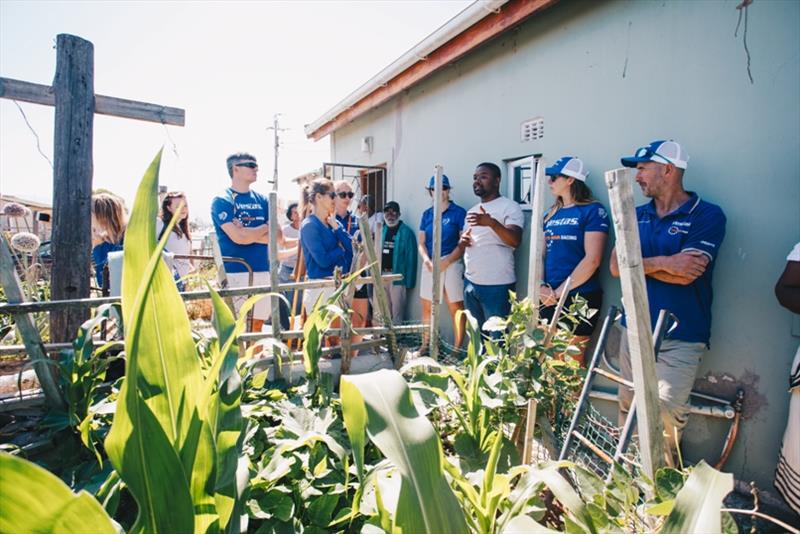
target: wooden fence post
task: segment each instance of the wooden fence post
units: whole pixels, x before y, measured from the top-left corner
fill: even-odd
[[[543,224],[544,204],[545,160],[541,156],[538,160],[531,155],[532,191],[532,205],[529,246],[529,266],[527,290],[527,296],[532,306],[532,314],[529,326],[530,333],[538,326],[540,295],[540,286],[544,274],[543,263],[544,243]]]
[[[650,317],[638,226],[631,181],[625,168],[605,172],[616,238],[616,251],[619,268],[622,296],[627,318],[627,332],[632,369],[634,389],[634,399],[638,421],[638,432],[642,465],[645,474],[653,480],[657,469],[664,464],[664,442],[660,409]]]
[[[57,36],[57,67],[53,86],[55,99],[53,202],[51,296],[56,300],[89,297],[91,270],[91,197],[93,169],[92,157],[94,104],[94,68],[92,43],[73,35],[61,34]],[[77,308],[50,313],[50,337],[53,342],[70,341],[76,336],[78,328],[89,316],[87,309]]]
[[[363,248],[367,256],[367,264],[371,266],[370,271],[373,282],[373,288],[375,300],[383,321],[384,326],[388,328],[387,338],[389,353],[395,364],[398,369],[402,364],[402,356],[398,350],[396,337],[393,327],[391,312],[383,284],[381,274],[381,263],[378,261],[369,225],[368,219],[366,214],[361,214],[358,218],[359,229],[361,233]]]
[[[47,355],[38,330],[31,314],[17,312],[14,316],[15,323],[30,358],[34,363],[34,369],[49,406],[58,407],[66,406],[57,383],[56,376]],[[11,251],[4,237],[0,237],[0,282],[5,292],[6,297],[9,303],[21,303],[26,299],[15,266]]]
[[[272,293],[278,293],[280,267],[278,257],[278,230],[279,232],[277,207],[278,205],[278,192],[274,190],[269,192],[268,200],[269,222],[269,245],[268,250],[270,270],[270,288]],[[271,327],[273,338],[278,341],[281,339],[280,308],[280,298],[274,295],[270,296],[271,310]],[[273,350],[274,354],[275,368],[275,377],[279,378],[281,360],[280,357],[280,349],[276,344]]]
[[[429,356],[438,361],[439,351],[439,319],[441,300],[441,238],[442,212],[443,166],[436,164],[434,168],[435,182],[433,196],[433,218],[432,255],[432,280],[431,315],[429,337]]]

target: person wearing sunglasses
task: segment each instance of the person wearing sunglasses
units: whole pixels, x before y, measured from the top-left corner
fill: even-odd
[[[334,211],[336,195],[333,182],[326,178],[318,178],[306,184],[303,190],[303,204],[310,207],[310,213],[302,222],[300,228],[300,240],[309,280],[332,278],[335,267],[340,267],[343,273],[349,272],[353,256],[353,250],[350,235],[336,217]],[[303,304],[307,313],[311,313],[318,300],[325,301],[334,291],[333,287],[305,289],[303,293]]]
[[[689,397],[700,361],[708,348],[710,339],[712,292],[712,274],[725,233],[726,218],[719,206],[702,200],[697,193],[684,189],[684,178],[689,158],[682,146],[673,140],[658,140],[638,149],[633,156],[621,158],[622,165],[637,169],[635,180],[650,201],[636,209],[652,329],[661,309],[669,310],[677,319],[678,325],[662,342],[656,361],[659,395],[668,449],[667,460],[673,465],[677,451],[676,446],[689,415]],[[627,335],[623,334],[620,343],[620,365],[624,379],[632,380],[632,375]],[[619,397],[620,419],[626,417],[633,395],[632,389],[620,385]],[[619,277],[617,254],[612,250],[610,268],[612,276]]]
[[[457,311],[464,309],[463,278],[464,266],[461,260],[462,252],[458,245],[466,217],[466,210],[450,199],[451,186],[448,176],[442,175],[442,194],[441,203],[442,211],[440,279],[440,299],[443,295],[453,322],[454,334],[454,347],[461,348],[466,322],[466,316],[462,314],[456,324]],[[433,205],[424,211],[421,218],[418,234],[418,251],[422,261],[420,280],[420,295],[423,324],[429,324],[431,319],[432,287],[433,225],[434,220]],[[420,353],[424,355],[429,351],[428,334],[427,328],[423,333],[423,338]],[[433,203],[435,175],[429,179],[426,189]]]
[[[591,189],[586,185],[588,174],[581,159],[571,156],[564,156],[546,169],[550,191],[556,200],[546,214],[543,224],[545,238],[544,283],[540,290],[540,298],[543,306],[539,316],[552,321],[557,301],[566,290],[568,296],[564,307],[568,310],[578,295],[586,300],[590,309],[596,312],[588,320],[580,320],[575,326],[572,343],[581,348],[581,353],[572,357],[583,364],[585,348],[597,324],[603,296],[598,273],[609,229],[608,214],[602,205],[593,198]],[[566,286],[567,277],[571,279],[570,286]]]
[[[223,193],[212,200],[211,215],[222,256],[241,258],[253,269],[253,285],[269,285],[269,261],[268,257],[269,231],[269,220],[268,199],[250,188],[258,179],[258,165],[255,157],[247,153],[236,153],[227,158],[226,163],[231,184]],[[246,287],[250,284],[248,269],[239,262],[225,262],[224,267],[230,287]],[[269,319],[271,311],[270,299],[265,298],[258,301],[253,310],[253,330],[257,332],[261,330],[265,321]],[[297,245],[296,241],[285,240],[282,231],[278,227],[278,244],[285,249]],[[238,297],[233,300],[237,308],[242,305],[247,297]]]

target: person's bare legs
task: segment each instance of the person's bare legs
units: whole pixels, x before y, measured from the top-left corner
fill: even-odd
[[[444,295],[453,324],[454,332],[454,345],[457,349],[461,348],[466,325],[466,315],[462,313],[457,324],[456,321],[456,315],[459,310],[464,310],[464,305],[463,301],[453,302],[451,304],[445,289]]]
[[[431,313],[432,303],[430,300],[420,299],[422,306],[422,324],[426,326],[422,334],[422,342],[419,350],[420,354],[427,354],[429,351],[429,334],[431,319]]]

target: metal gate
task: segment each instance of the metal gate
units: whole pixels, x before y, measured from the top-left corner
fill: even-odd
[[[386,202],[386,166],[369,166],[352,164],[325,162],[322,171],[323,176],[334,181],[345,180],[351,183],[354,191],[356,204],[366,197],[370,217],[374,212],[381,212]]]

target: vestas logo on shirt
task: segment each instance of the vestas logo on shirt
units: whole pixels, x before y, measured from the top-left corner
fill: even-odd
[[[607,214],[606,210],[602,207],[598,207],[597,214],[602,218],[607,218]]]
[[[218,219],[219,217],[220,221],[225,221],[227,218],[228,213],[223,211],[218,214]]]
[[[668,234],[670,235],[685,234],[689,234],[688,229],[691,225],[691,222],[673,221],[671,225],[668,230]]]
[[[547,227],[554,226],[578,225],[579,225],[578,218],[564,218],[562,219],[552,220],[548,221],[546,225]]]
[[[449,217],[447,217],[442,219],[442,224],[443,226],[448,225],[450,224],[450,220]]]

